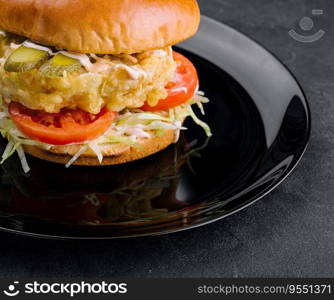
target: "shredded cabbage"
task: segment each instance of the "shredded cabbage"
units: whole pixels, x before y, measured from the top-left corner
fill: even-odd
[[[98,159],[100,163],[101,164],[103,160],[103,155],[101,150],[99,146],[93,141],[94,142],[90,142],[88,145],[93,152],[94,152]]]
[[[87,145],[84,146],[80,148],[80,149],[71,159],[65,166],[67,168],[71,166],[81,155],[87,151],[88,147]]]
[[[140,139],[150,138],[152,134],[160,136],[167,130],[172,129],[178,132],[188,129],[181,125],[187,117],[191,117],[195,123],[202,127],[208,137],[212,135],[211,131],[208,125],[197,117],[191,106],[197,104],[203,113],[202,104],[210,101],[201,95],[204,94],[198,92],[189,102],[181,105],[166,112],[161,112],[151,113],[142,111],[139,109],[128,109],[121,113],[106,134],[96,140],[83,143],[79,150],[66,165],[67,168],[74,163],[79,157],[89,149],[94,152],[100,163],[103,161],[103,155],[102,148],[107,145],[118,144],[127,145],[131,147],[140,147]],[[33,140],[26,136],[19,130],[11,119],[8,113],[7,108],[0,97],[0,134],[9,141],[1,158],[0,165],[16,152],[17,152],[21,162],[24,171],[28,173],[29,169],[23,149],[24,145],[36,146],[46,150],[56,146]]]
[[[204,130],[207,136],[210,137],[212,136],[211,130],[209,126],[204,122],[199,119],[195,114],[191,107],[191,105],[189,108],[190,112],[190,116],[197,125],[201,126]]]
[[[16,150],[18,154],[22,167],[24,172],[27,173],[30,171],[30,168],[27,162],[26,158],[25,153],[22,146],[20,145],[19,145]]]
[[[2,157],[1,164],[11,156],[12,156],[17,148],[20,144],[19,143],[13,144],[13,142],[9,141],[5,149],[3,155],[2,153]]]
[[[123,117],[121,116],[117,122],[117,126],[125,126],[123,125],[129,126],[139,124],[137,123],[143,124],[147,124],[151,122],[151,121],[158,120],[167,122],[170,120],[169,119],[153,113],[140,112],[138,113],[133,113]]]
[[[132,138],[120,136],[108,135],[103,138],[99,140],[97,144],[99,145],[116,144],[123,144],[134,147],[138,147],[141,145],[138,143],[134,142]]]

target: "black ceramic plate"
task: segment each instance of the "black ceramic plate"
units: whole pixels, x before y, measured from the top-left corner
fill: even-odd
[[[181,45],[179,49],[193,61],[199,72],[202,89],[212,101],[207,105],[204,120],[211,126],[214,136],[208,141],[200,128],[187,121],[188,130],[184,133],[179,143],[158,154],[143,160],[121,166],[94,168],[73,167],[69,169],[28,157],[32,172],[26,176],[22,173],[18,159],[14,157],[5,163],[2,168],[0,191],[0,229],[12,232],[45,237],[74,238],[118,238],[168,233],[191,228],[221,219],[244,208],[265,195],[281,183],[297,164],[306,148],[310,133],[310,112],[303,93],[297,82],[278,60],[256,43],[240,33],[224,25],[203,17],[201,29],[196,37]]]

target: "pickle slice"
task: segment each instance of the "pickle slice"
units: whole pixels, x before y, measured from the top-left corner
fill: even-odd
[[[62,54],[58,54],[46,62],[40,67],[39,71],[45,75],[48,76],[62,76],[64,72],[65,71],[69,73],[77,71],[80,71],[81,68],[81,64],[79,60],[71,58]]]
[[[36,68],[40,64],[44,62],[48,57],[48,52],[23,46],[21,46],[14,51],[12,53],[8,58],[5,64],[4,69],[9,72],[24,72]]]

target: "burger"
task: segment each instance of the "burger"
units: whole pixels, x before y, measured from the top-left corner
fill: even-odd
[[[199,27],[200,13],[196,0],[65,0],[58,1],[39,0],[0,0],[0,128],[2,136],[8,140],[2,156],[2,163],[17,151],[25,173],[29,171],[25,153],[44,160],[64,164],[68,167],[73,164],[94,166],[121,164],[149,156],[178,141],[180,130],[187,129],[182,125],[188,116],[203,127],[207,135],[211,135],[210,128],[195,115],[191,105],[197,105],[203,113],[203,104],[209,102],[199,90],[198,76],[194,66],[185,56],[172,50],[172,46],[194,35]]]

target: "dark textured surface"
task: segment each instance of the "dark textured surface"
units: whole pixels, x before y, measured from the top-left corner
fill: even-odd
[[[233,26],[259,41],[284,61],[287,66],[292,70],[305,90],[310,102],[313,115],[313,132],[309,148],[300,164],[291,176],[275,191],[251,207],[222,221],[197,229],[168,236],[120,241],[59,241],[32,239],[1,233],[0,262],[0,276],[109,276],[204,277],[285,276],[297,277],[326,276],[334,277],[334,173],[333,169],[334,163],[334,23],[332,19],[334,12],[332,0],[320,1],[302,0],[201,0],[203,13]],[[324,16],[314,17],[316,28],[325,30],[327,35],[321,40],[311,44],[301,44],[290,38],[287,33],[289,29],[298,28],[298,21],[305,16],[309,16],[313,8],[324,9]]]

